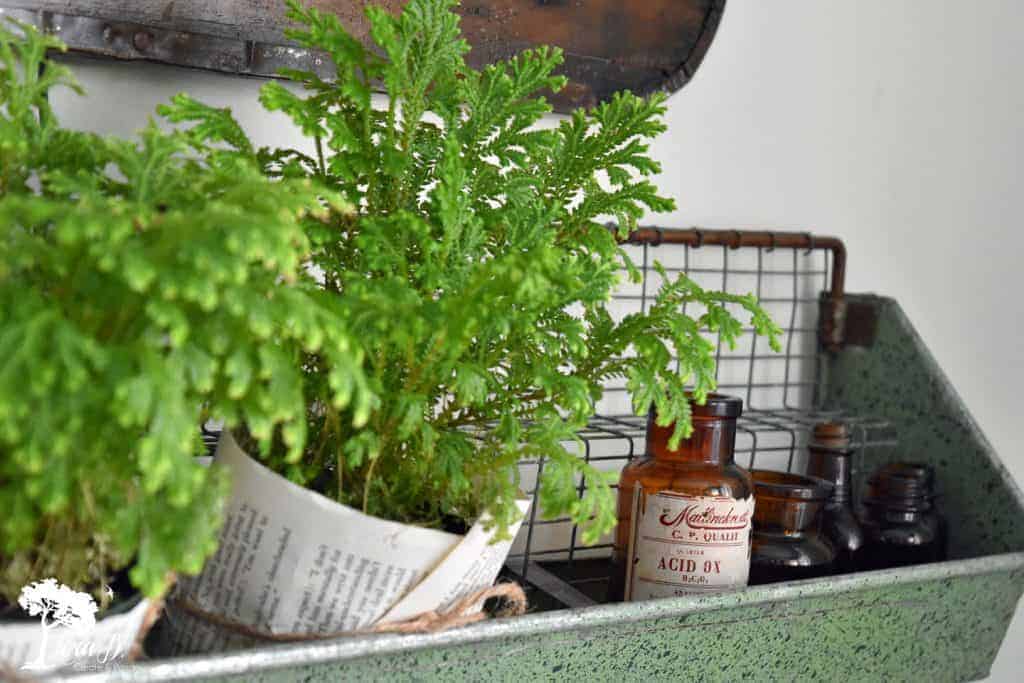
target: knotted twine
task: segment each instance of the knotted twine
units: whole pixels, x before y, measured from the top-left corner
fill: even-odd
[[[347,636],[390,633],[408,634],[431,633],[461,627],[487,619],[488,614],[478,607],[491,598],[501,598],[504,606],[494,615],[500,618],[525,614],[527,606],[527,598],[521,586],[510,581],[483,588],[461,599],[446,611],[430,610],[403,620],[381,623],[369,628],[320,634],[306,633],[271,633],[202,609],[185,599],[179,598],[170,599],[173,605],[194,617],[201,619],[239,635],[267,642],[304,642],[330,639]],[[136,661],[143,653],[143,642],[163,610],[167,599],[161,596],[150,601],[127,656],[129,662]],[[21,678],[18,673],[0,661],[0,680],[12,681],[31,680]],[[170,578],[168,585],[173,584],[175,578]]]
[[[488,618],[488,614],[478,607],[488,598],[502,598],[504,606],[496,613],[496,617],[517,616],[526,613],[527,599],[521,585],[509,582],[486,587],[462,598],[446,611],[430,610],[403,620],[378,624],[368,628],[327,633],[272,633],[202,609],[186,599],[172,597],[171,604],[192,616],[239,635],[262,641],[283,643],[316,641],[348,636],[388,633],[412,634],[436,632],[456,628],[478,622]]]

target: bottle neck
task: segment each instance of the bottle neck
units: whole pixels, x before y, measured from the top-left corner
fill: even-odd
[[[656,424],[653,415],[649,418],[647,437],[647,454],[658,460],[686,463],[724,466],[733,462],[736,436],[736,418],[693,416],[692,421],[693,430],[691,436],[682,440],[676,450],[670,450],[668,444],[670,438],[674,430],[674,425],[663,427]]]
[[[864,503],[869,512],[878,515],[884,515],[887,520],[895,522],[913,522],[930,513],[933,507],[933,475],[921,466],[906,464],[894,463],[881,468],[870,480]]]
[[[811,446],[809,450],[809,458],[807,468],[807,473],[833,483],[833,489],[829,500],[829,504],[849,504],[852,498],[851,451],[843,449],[817,448]]]
[[[892,504],[887,501],[870,501],[865,501],[864,509],[868,517],[880,523],[893,523],[912,524],[920,521],[932,513],[931,503],[923,503],[916,507],[912,507],[905,504]]]

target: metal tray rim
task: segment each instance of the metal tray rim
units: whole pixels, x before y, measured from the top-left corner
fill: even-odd
[[[511,637],[555,633],[583,628],[594,629],[606,625],[688,616],[723,609],[752,606],[898,585],[1006,572],[1024,568],[1024,552],[1012,552],[903,568],[866,572],[823,579],[815,579],[749,588],[743,591],[704,597],[684,597],[639,603],[619,603],[567,610],[557,610],[509,619],[493,620],[451,631],[416,635],[387,634],[274,646],[209,655],[153,660],[119,670],[73,675],[61,679],[76,682],[93,681],[190,680],[312,665],[433,647],[467,645]]]

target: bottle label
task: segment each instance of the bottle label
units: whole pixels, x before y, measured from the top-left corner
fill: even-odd
[[[701,595],[746,586],[749,572],[751,545],[751,526],[755,498],[739,499],[728,497],[695,497],[669,491],[662,491],[644,496],[640,485],[634,488],[633,526],[631,530],[626,583],[626,600],[637,600],[688,595]]]

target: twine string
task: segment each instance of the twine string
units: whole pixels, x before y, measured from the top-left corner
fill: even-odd
[[[173,606],[194,617],[234,633],[254,640],[283,643],[316,641],[348,636],[388,633],[412,634],[417,633],[431,633],[460,627],[484,620],[488,615],[481,609],[475,609],[477,605],[491,598],[503,598],[504,606],[496,616],[502,617],[523,615],[526,611],[527,601],[525,593],[518,583],[501,583],[478,590],[462,598],[449,609],[444,611],[431,610],[400,621],[382,623],[365,629],[320,633],[272,633],[205,610],[185,598],[173,598],[169,601]]]

